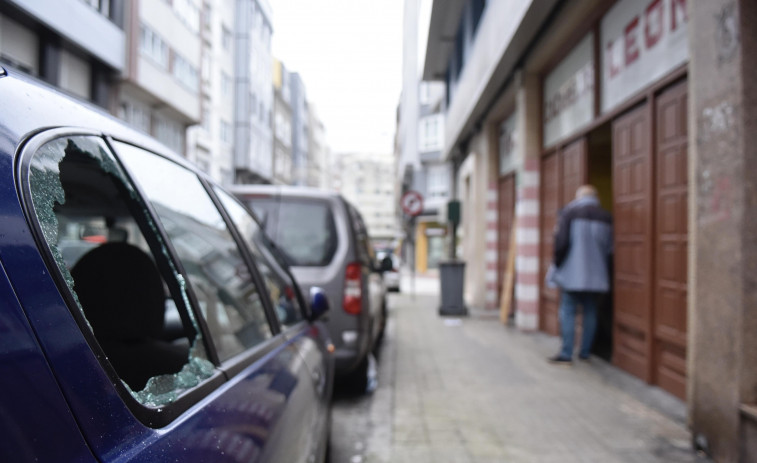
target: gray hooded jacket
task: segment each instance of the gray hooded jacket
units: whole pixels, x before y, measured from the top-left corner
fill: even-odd
[[[602,209],[597,198],[588,196],[570,202],[561,212],[554,240],[554,271],[550,278],[551,282],[565,291],[608,292],[610,288],[610,258],[613,251],[612,220],[610,213]]]

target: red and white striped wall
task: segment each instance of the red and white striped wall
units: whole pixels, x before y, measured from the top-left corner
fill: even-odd
[[[485,274],[486,284],[485,307],[488,310],[492,310],[497,309],[498,293],[497,295],[498,283],[498,199],[497,183],[494,181],[489,183],[487,191],[486,220],[486,233],[485,237],[486,243],[485,261],[486,269]]]
[[[540,200],[539,189],[540,183],[539,168],[540,164],[538,158],[527,158],[520,173],[519,181],[516,188],[516,216],[517,220],[516,239],[517,243],[516,260],[516,273],[515,292],[516,314],[515,322],[517,327],[523,330],[538,330],[539,290],[539,204]]]

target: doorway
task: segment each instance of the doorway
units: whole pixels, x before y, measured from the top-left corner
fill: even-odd
[[[588,170],[588,183],[596,187],[601,206],[613,213],[612,155],[612,123],[605,123],[588,134],[587,146]],[[598,308],[598,323],[592,353],[608,361],[612,360],[613,332],[613,296],[611,287],[610,293],[603,297]],[[609,268],[613,268],[612,261]]]

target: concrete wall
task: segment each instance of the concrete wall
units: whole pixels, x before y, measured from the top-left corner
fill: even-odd
[[[487,226],[491,223],[497,224],[496,208],[491,212],[489,199],[493,195],[496,200],[496,184],[497,162],[493,128],[488,126],[472,138],[467,159],[461,167],[459,176],[461,188],[460,193],[462,206],[463,250],[462,258],[466,262],[465,279],[465,301],[467,305],[480,308],[486,307],[486,255],[492,253],[496,254],[496,249],[487,249]]]
[[[757,230],[757,188],[753,174],[757,165],[754,149],[757,144],[757,88],[753,79],[757,66],[757,31],[753,26],[757,18],[757,4],[752,0],[714,0],[705,2],[689,2],[691,54],[690,73],[690,182],[690,247],[692,254],[690,263],[689,334],[689,397],[690,421],[698,443],[706,447],[718,462],[757,462],[756,447],[745,440],[755,435],[754,405],[757,400]]]

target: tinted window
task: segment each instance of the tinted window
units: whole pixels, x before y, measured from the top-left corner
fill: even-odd
[[[220,189],[216,189],[216,193],[235,226],[239,231],[255,258],[257,266],[264,279],[266,286],[280,323],[285,326],[290,326],[302,320],[303,316],[300,305],[297,300],[295,286],[291,278],[284,269],[285,264],[277,262],[277,250],[271,246],[269,239],[249,212],[235,199]]]
[[[161,405],[174,400],[181,391],[195,385],[212,374],[214,366],[205,359],[204,347],[194,327],[192,315],[183,302],[186,298],[159,236],[154,233],[154,224],[135,190],[101,139],[90,137],[71,137],[48,142],[35,153],[30,166],[29,185],[35,212],[52,255],[68,286],[74,293],[77,306],[113,368],[136,398],[145,404]]]
[[[258,289],[240,252],[221,215],[197,176],[185,168],[166,159],[130,145],[116,143],[117,150],[142,187],[155,209],[187,273],[220,359],[225,360],[271,337],[272,333]]]
[[[373,252],[373,249],[370,245],[370,240],[367,229],[361,216],[355,207],[350,204],[347,204],[355,240],[357,257],[364,264],[370,266],[372,265],[375,259]]]
[[[273,240],[291,265],[298,266],[324,266],[329,264],[333,258],[337,247],[337,236],[333,215],[328,202],[314,200],[283,198],[257,199],[251,201],[252,208],[265,225],[266,232]]]

